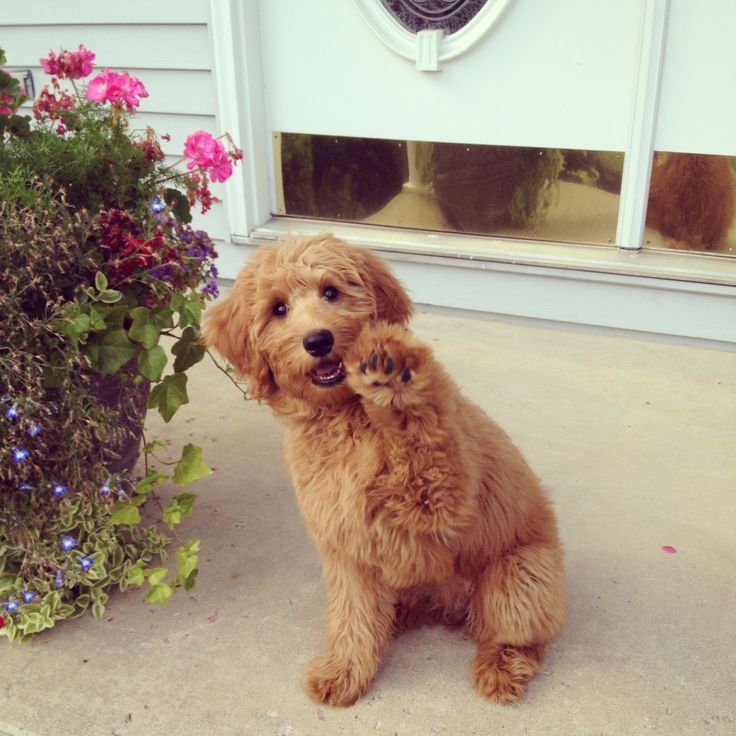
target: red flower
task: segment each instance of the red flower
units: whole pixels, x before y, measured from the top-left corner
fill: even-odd
[[[2,629],[4,627],[5,623],[4,618],[2,617],[0,617],[0,629]]]

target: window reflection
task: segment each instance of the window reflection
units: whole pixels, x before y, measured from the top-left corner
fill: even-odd
[[[281,196],[278,214],[342,220],[400,227],[556,241],[607,244],[614,243],[624,156],[619,152],[609,152],[456,144],[275,133],[276,160],[281,162],[277,185]]]
[[[659,152],[655,156],[652,171],[646,221],[647,229],[645,243],[650,246],[736,255],[736,229],[734,219],[736,211],[736,158],[716,155]]]

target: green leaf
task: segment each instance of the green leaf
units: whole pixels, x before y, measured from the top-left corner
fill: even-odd
[[[173,482],[178,485],[185,485],[211,474],[212,470],[202,459],[202,451],[201,447],[191,444],[187,444],[183,449],[181,457],[176,466],[173,475]]]
[[[151,568],[144,571],[145,578],[146,576],[149,582],[152,587],[157,585],[162,582],[168,573],[168,568],[159,567],[157,568]]]
[[[151,588],[145,598],[145,602],[152,604],[156,604],[165,606],[168,604],[168,600],[172,594],[172,590],[170,586],[164,583],[159,583]]]
[[[136,484],[135,489],[135,494],[147,494],[155,487],[162,484],[170,477],[161,473],[157,469],[151,468],[145,477]]]
[[[187,225],[192,219],[189,203],[187,198],[181,191],[171,188],[164,190],[164,200],[171,208],[176,218]]]
[[[101,587],[95,587],[91,589],[92,602],[93,600],[92,610],[92,614],[95,619],[101,619],[104,614],[106,605],[109,599],[109,594]]]
[[[184,295],[180,292],[172,292],[170,303],[170,307],[176,312],[181,312],[186,302]]]
[[[53,621],[48,620],[39,612],[28,613],[25,621],[18,626],[24,634],[28,635],[37,633],[47,628],[53,627]]]
[[[71,331],[73,335],[78,336],[85,334],[89,331],[91,324],[91,319],[89,315],[84,313],[81,313],[72,320],[71,327]]]
[[[180,523],[183,517],[191,515],[196,497],[192,494],[179,494],[167,505],[163,512],[163,518],[169,529],[173,529],[176,525]]]
[[[157,440],[155,440],[145,445],[142,449],[142,452],[149,454],[153,453],[157,451],[166,449],[166,445],[164,443]]]
[[[199,557],[195,552],[199,550],[199,540],[191,540],[196,543],[196,547],[192,547],[191,542],[186,545],[180,546],[176,551],[177,566],[178,574],[186,588],[186,582],[190,577],[194,573],[198,570]]]
[[[103,616],[105,611],[105,604],[100,601],[95,601],[92,606],[92,615],[96,620],[100,620]]]
[[[95,275],[95,286],[98,291],[101,292],[105,291],[108,287],[108,281],[104,273],[98,271]]]
[[[151,311],[150,322],[160,329],[165,329],[173,327],[174,324],[173,319],[173,309],[169,306],[160,306]]]
[[[140,354],[138,360],[138,366],[141,373],[147,378],[152,381],[159,381],[167,362],[167,358],[165,350],[159,345],[155,345]]]
[[[136,322],[140,322],[144,323],[148,321],[151,313],[150,309],[144,306],[137,306],[128,312],[129,316]]]
[[[129,571],[125,579],[125,585],[142,585],[145,581],[144,570],[138,565],[134,565]]]
[[[11,133],[19,137],[28,137],[30,134],[30,125],[28,116],[12,115],[7,120],[7,127]],[[28,99],[24,97],[23,99]]]
[[[98,309],[91,305],[89,314],[90,318],[90,325],[89,329],[92,331],[101,331],[106,329],[106,323],[104,318]]]
[[[128,502],[119,502],[112,507],[111,514],[111,523],[114,525],[134,525],[140,523],[141,519],[139,508]]]
[[[179,327],[183,328],[190,325],[199,326],[201,320],[202,310],[202,306],[201,302],[194,300],[190,300],[185,303],[181,311]]]
[[[128,331],[128,335],[131,339],[141,343],[145,349],[149,349],[157,344],[160,336],[160,330],[154,325],[150,323],[138,323],[134,322]]]
[[[189,368],[202,360],[205,354],[205,349],[199,340],[199,333],[194,327],[189,326],[183,331],[182,335],[172,348],[172,353],[176,356],[173,367],[175,372],[181,372],[185,371]]]
[[[121,300],[123,295],[121,291],[110,289],[106,289],[100,293],[98,299],[104,303],[109,304],[115,303]]]
[[[138,307],[131,310],[129,313],[133,321],[128,331],[128,335],[131,339],[139,342],[148,350],[158,343],[160,335],[160,327],[151,320],[151,310],[145,307]]]
[[[182,516],[176,500],[172,500],[163,510],[163,520],[171,531],[177,524],[181,523]]]
[[[105,334],[99,344],[99,369],[102,374],[111,374],[116,372],[139,353],[139,348],[133,343],[129,339],[124,329],[115,329]]]
[[[153,388],[149,397],[148,408],[158,408],[165,422],[169,422],[181,405],[188,403],[189,400],[186,388],[187,380],[186,374],[182,373],[176,373],[165,376],[163,380]]]

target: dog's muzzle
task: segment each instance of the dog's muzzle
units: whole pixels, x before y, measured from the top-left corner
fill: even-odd
[[[327,387],[337,385],[345,378],[346,374],[341,360],[327,358],[334,345],[334,335],[327,329],[309,333],[303,340],[304,349],[312,356],[322,358],[317,366],[311,370],[309,374],[313,384],[323,387]]]

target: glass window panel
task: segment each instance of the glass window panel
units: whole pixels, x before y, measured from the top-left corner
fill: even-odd
[[[414,33],[422,30],[433,29],[442,29],[449,34],[454,33],[468,23],[485,4],[487,0],[380,0],[382,5],[396,18],[403,27]]]
[[[399,227],[566,242],[612,244],[615,238],[624,155],[620,152],[609,152],[456,144],[283,133],[274,133],[279,198],[278,214]]]
[[[736,255],[736,157],[699,154],[656,152],[653,164],[646,219],[645,246],[732,255]]]

